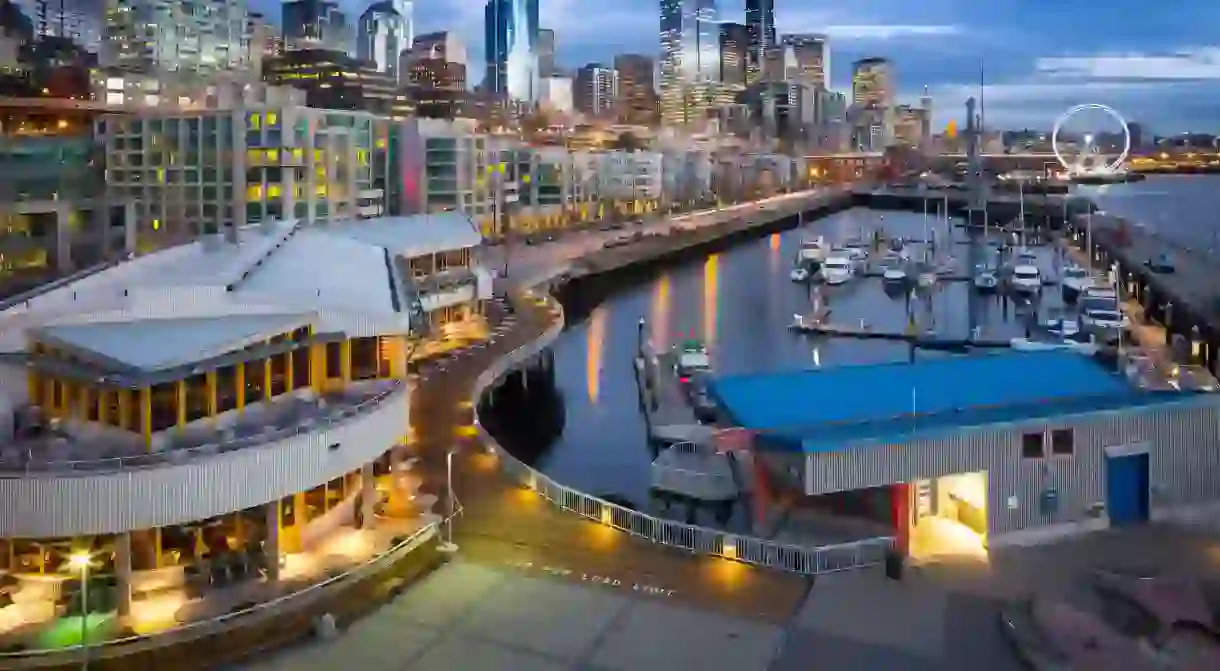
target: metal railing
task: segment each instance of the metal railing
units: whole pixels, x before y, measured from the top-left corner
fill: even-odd
[[[275,443],[300,435],[329,430],[368,413],[389,398],[403,392],[406,386],[398,380],[393,387],[350,407],[340,408],[337,415],[319,417],[313,422],[300,422],[283,429],[216,442],[134,455],[82,460],[38,460],[27,456],[16,469],[9,460],[0,458],[0,479],[23,477],[32,474],[58,474],[93,473],[175,465],[180,465],[198,457],[210,457],[255,446]]]
[[[158,632],[113,639],[88,646],[88,658],[93,659],[119,657],[139,651],[157,648],[197,639],[261,621],[282,616],[287,612],[322,598],[341,584],[372,575],[403,557],[437,535],[439,529],[450,520],[445,518],[426,525],[382,553],[362,564],[345,572],[286,595],[210,619],[193,622]],[[6,669],[34,668],[80,660],[83,655],[82,647],[27,650],[15,652],[0,652],[0,666]],[[461,515],[460,507],[452,515]]]
[[[564,325],[562,308],[550,297],[531,290],[526,292],[526,297],[546,304],[556,318],[539,337],[498,359],[477,379],[472,396],[472,406],[476,409],[475,426],[481,439],[496,455],[503,471],[516,481],[562,509],[657,544],[737,561],[762,567],[809,575],[861,568],[881,564],[896,540],[892,537],[879,537],[841,544],[812,547],[796,546],[656,517],[595,497],[565,486],[518,460],[501,447],[482,426],[477,415],[477,409],[484,392],[495,385],[507,373],[552,345],[562,332]]]

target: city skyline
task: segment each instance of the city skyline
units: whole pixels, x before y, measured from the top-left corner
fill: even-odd
[[[834,53],[831,77],[833,89],[848,91],[851,61],[867,56],[887,57],[896,63],[899,102],[915,103],[926,85],[936,100],[938,130],[951,118],[961,119],[964,99],[977,94],[980,68],[985,70],[988,126],[1048,128],[1060,112],[1074,103],[1099,102],[1113,105],[1126,116],[1162,133],[1215,130],[1215,109],[1220,108],[1220,45],[1209,31],[1220,19],[1220,6],[1158,7],[1154,14],[1143,0],[1115,0],[1103,12],[1063,6],[1050,0],[997,0],[982,7],[957,0],[932,0],[916,4],[885,0],[864,0],[849,7],[826,9],[799,6],[791,0],[776,0],[776,33],[828,33]],[[617,53],[659,54],[656,0],[630,0],[599,8],[596,21],[574,0],[541,0],[542,27],[556,30],[556,64],[570,71],[588,62],[610,62]],[[447,29],[458,32],[470,47],[471,63],[482,63],[483,0],[461,0],[441,5],[415,4],[417,32]],[[744,22],[744,0],[740,4],[718,3],[720,20]],[[277,17],[278,2],[251,0],[252,8]],[[346,11],[357,15],[367,3],[340,0]]]

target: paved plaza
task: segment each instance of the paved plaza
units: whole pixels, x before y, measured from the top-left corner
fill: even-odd
[[[915,581],[902,584],[887,580],[877,571],[842,573],[819,578],[798,610],[784,623],[710,612],[688,605],[681,594],[646,592],[635,585],[583,581],[512,566],[491,566],[460,558],[333,640],[312,643],[246,667],[243,671],[285,671],[304,668],[341,671],[672,671],[682,669],[766,671],[885,669],[889,671],[921,671],[986,668],[992,671],[1018,670],[995,626],[995,601],[943,592]]]

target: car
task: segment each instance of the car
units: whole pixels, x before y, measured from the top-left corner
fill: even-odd
[[[1175,272],[1175,264],[1170,254],[1162,253],[1154,259],[1150,259],[1144,263],[1152,272],[1162,274],[1171,274]]]

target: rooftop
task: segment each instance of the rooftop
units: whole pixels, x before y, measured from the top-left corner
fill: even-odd
[[[833,451],[861,441],[881,443],[909,438],[912,434],[1073,414],[1145,406],[1183,400],[1189,396],[1176,392],[1164,394],[1139,390],[1087,357],[1075,353],[1050,351],[932,359],[909,363],[853,366],[766,374],[720,377],[711,382],[709,392],[737,425],[778,438],[779,443],[812,452]]]
[[[426,254],[475,246],[482,240],[478,232],[460,212],[310,225],[294,221],[268,223],[239,230],[237,245],[214,237],[135,258],[21,298],[0,309],[0,353],[24,353],[30,333],[75,350],[82,358],[115,371],[142,372],[162,370],[217,356],[309,323],[317,333],[364,337],[407,333],[411,327],[409,306],[393,256]]]

